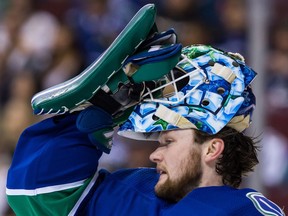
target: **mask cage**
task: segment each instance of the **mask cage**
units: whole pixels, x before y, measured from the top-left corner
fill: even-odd
[[[188,97],[202,84],[207,80],[207,76],[203,70],[194,62],[186,56],[182,54],[183,59],[179,62],[176,67],[169,72],[165,77],[166,82],[162,85],[152,90],[147,87],[147,91],[143,96],[145,102],[153,102],[171,105],[175,105],[180,103],[184,101]],[[190,67],[192,70],[188,72],[178,66],[179,65],[184,65]],[[157,91],[158,93],[160,89],[163,96],[162,98],[155,98],[154,96]],[[180,90],[189,84],[192,88],[185,91],[186,92]],[[199,74],[203,79],[199,79]],[[197,79],[199,83],[194,83]],[[191,85],[192,80],[194,85]]]

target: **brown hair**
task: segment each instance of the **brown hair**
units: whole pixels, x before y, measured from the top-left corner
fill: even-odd
[[[253,171],[254,166],[259,163],[257,156],[257,152],[259,149],[258,142],[256,139],[239,132],[232,128],[228,127],[224,127],[221,131],[214,135],[210,135],[201,131],[195,130],[195,142],[202,144],[203,143],[214,138],[221,138],[224,142],[224,148],[223,152],[218,160],[216,164],[216,172],[223,177],[222,181],[224,185],[228,185],[236,188],[239,187],[242,181],[242,177],[246,175],[249,172]]]

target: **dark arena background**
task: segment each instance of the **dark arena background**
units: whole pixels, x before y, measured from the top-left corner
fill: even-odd
[[[172,0],[142,1],[130,0],[0,0],[0,162],[0,216],[14,216],[7,203],[5,192],[6,176],[17,141],[24,128],[49,116],[33,116],[30,102],[34,94],[49,87],[62,82],[80,73],[98,57],[107,48],[133,16],[142,6],[148,3],[155,3],[158,10],[156,22],[159,30],[166,30],[173,27],[178,35],[178,40],[183,46],[193,44],[210,44],[222,49],[240,53],[246,56],[246,61],[259,75],[253,84],[257,100],[256,112],[253,117],[253,123],[249,133],[258,136],[261,140],[260,165],[256,168],[255,172],[246,178],[241,187],[253,187],[284,208],[284,212],[288,214],[288,62],[288,0],[282,0]],[[152,166],[148,156],[155,146],[146,144],[132,145],[132,141],[115,136],[115,144],[111,156],[102,158],[100,165],[112,171],[120,168],[140,166]]]

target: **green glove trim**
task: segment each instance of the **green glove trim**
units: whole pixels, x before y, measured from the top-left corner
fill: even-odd
[[[114,134],[113,127],[108,127],[106,128],[100,129],[91,133],[88,134],[90,141],[96,145],[98,149],[108,154],[110,153],[112,146],[113,132]]]
[[[144,41],[151,32],[151,28],[155,30],[155,23],[156,9],[154,4],[148,4],[141,8],[104,53],[93,63],[79,75],[61,84],[52,87],[36,94],[32,99],[31,104],[35,114],[39,115],[52,113],[59,114],[67,112],[70,110],[75,108],[92,98],[99,89],[104,86],[113,74],[117,73],[122,66],[123,63],[127,57],[133,54],[141,42]]]

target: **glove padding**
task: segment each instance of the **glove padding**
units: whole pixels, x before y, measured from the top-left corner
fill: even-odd
[[[123,67],[112,76],[109,80],[89,101],[96,106],[100,107],[112,115],[114,119],[121,117],[121,119],[126,120],[123,116],[128,116],[131,112],[133,107],[143,99],[143,96],[147,89],[155,89],[160,83],[162,84],[165,75],[169,73],[179,61],[181,54],[182,44],[176,44],[177,37],[174,30],[172,29],[161,33],[155,33],[149,38],[142,43],[133,55],[129,56],[123,64]],[[121,124],[122,121],[116,120],[117,124]]]

